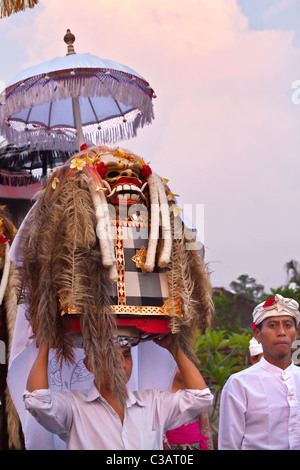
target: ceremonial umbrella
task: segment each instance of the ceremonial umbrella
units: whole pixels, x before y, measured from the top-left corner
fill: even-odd
[[[32,8],[37,4],[39,0],[1,0],[0,5],[0,18],[2,18],[18,12],[23,11],[27,8]]]
[[[43,150],[32,148],[28,145],[21,147],[8,143],[4,141],[4,142],[0,144],[0,185],[7,186],[26,186],[40,182],[47,174],[50,171],[56,167],[63,164],[68,159],[72,156],[72,153],[67,151],[49,150]]]
[[[110,144],[135,136],[138,128],[151,123],[153,116],[152,98],[156,96],[149,83],[132,69],[111,60],[102,59],[88,53],[76,54],[73,45],[75,37],[68,29],[64,39],[68,46],[68,52],[66,56],[56,58],[20,72],[4,91],[0,103],[0,133],[10,142],[20,146],[30,144],[38,148],[76,151],[85,143],[90,146],[95,145]]]

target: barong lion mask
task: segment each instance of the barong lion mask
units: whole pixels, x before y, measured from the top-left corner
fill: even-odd
[[[147,197],[144,191],[148,185],[144,178],[151,173],[150,167],[141,161],[140,164],[134,162],[134,156],[130,162],[129,156],[119,151],[112,154],[104,155],[101,159],[102,165],[99,165],[99,171],[102,177],[104,185],[107,191],[106,196],[111,203],[115,205],[121,205],[128,206],[140,203],[147,203]]]
[[[210,322],[213,310],[209,277],[203,258],[202,248],[195,238],[195,234],[185,227],[178,213],[174,198],[164,179],[158,176],[142,158],[120,148],[95,147],[85,149],[67,162],[51,176],[44,189],[39,193],[23,228],[23,263],[22,272],[23,286],[21,300],[27,304],[27,316],[38,343],[48,343],[63,358],[72,360],[73,343],[69,331],[81,333],[84,347],[94,374],[96,385],[101,384],[103,363],[112,370],[112,389],[116,390],[123,401],[126,394],[122,369],[118,361],[114,333],[117,326],[136,327],[142,339],[150,335],[171,332],[186,354],[195,360],[192,338],[196,325],[203,331]],[[139,237],[125,237],[126,230],[136,230],[136,234],[147,234]]]

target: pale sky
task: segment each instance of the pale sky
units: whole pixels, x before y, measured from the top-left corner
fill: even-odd
[[[247,273],[267,288],[281,286],[286,280],[285,263],[291,259],[300,260],[299,248],[300,152],[300,106],[292,102],[293,82],[300,79],[300,30],[296,20],[299,16],[299,2],[292,0],[265,1],[257,0],[104,0],[41,0],[36,8],[0,20],[0,85],[6,86],[20,70],[66,53],[63,37],[68,27],[76,35],[75,49],[77,53],[88,52],[105,59],[111,59],[131,67],[150,82],[158,97],[154,101],[155,119],[151,125],[139,130],[137,138],[119,144],[144,157],[158,174],[169,179],[171,190],[178,195],[180,207],[204,205],[204,239],[207,261],[212,272],[212,285],[226,287],[241,274]],[[202,220],[193,220],[199,226]]]

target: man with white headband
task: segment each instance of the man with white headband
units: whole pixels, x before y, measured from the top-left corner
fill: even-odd
[[[260,361],[260,360],[263,355],[263,351],[261,343],[258,341],[257,341],[253,336],[249,342],[249,347],[250,361],[252,365]]]
[[[219,450],[300,450],[300,422],[299,418],[300,404],[300,368],[294,365],[291,360],[292,345],[298,334],[298,327],[300,319],[299,306],[295,300],[276,295],[265,302],[260,303],[253,311],[253,336],[261,344],[263,351],[263,356],[259,362],[229,378],[222,391],[220,407],[219,436]]]
[[[169,351],[174,358],[183,377],[186,389],[173,394],[156,389],[132,392],[128,390],[127,402],[123,408],[113,391],[111,384],[111,370],[104,371],[104,380],[98,390],[94,381],[88,390],[81,391],[71,390],[65,390],[58,392],[52,392],[49,387],[48,378],[48,347],[41,347],[36,360],[29,374],[24,399],[26,408],[36,419],[39,423],[49,431],[57,435],[66,442],[68,450],[151,450],[162,449],[164,432],[182,425],[199,414],[204,409],[212,405],[213,397],[196,366],[188,358],[180,348],[174,348],[173,335],[169,334],[161,338],[154,339],[155,343]],[[116,332],[115,339],[119,347],[119,357],[124,370],[124,382],[128,382],[132,372],[133,363],[131,355],[131,347],[139,341],[139,336],[129,330]],[[83,361],[89,370],[89,357]]]

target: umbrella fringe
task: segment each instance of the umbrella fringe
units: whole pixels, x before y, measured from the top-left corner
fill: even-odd
[[[20,150],[16,149],[7,151],[5,148],[0,152],[0,169],[14,170],[16,168],[20,169],[29,163],[32,163],[33,168],[37,168],[42,167],[42,159],[46,156],[49,164],[62,163],[64,162],[72,156],[71,152],[62,152],[58,151],[46,150],[42,153],[38,150],[33,150],[29,148],[25,150]],[[25,167],[26,170],[30,169],[29,167]]]
[[[4,101],[0,105],[0,125],[3,125],[5,119],[27,107],[40,105],[48,101],[63,100],[72,97],[84,96],[85,97],[103,96],[105,97],[112,96],[115,100],[133,108],[137,108],[142,111],[144,122],[150,123],[153,118],[153,106],[149,92],[145,91],[134,82],[122,81],[122,77],[114,78],[105,76],[103,82],[100,75],[99,79],[82,77],[70,78],[70,74],[66,79],[66,71],[64,71],[64,76],[48,81],[46,80],[44,75],[33,77],[22,83],[8,87]]]
[[[54,136],[49,134],[46,129],[37,131],[33,130],[26,133],[21,133],[7,124],[2,130],[3,135],[10,141],[16,142],[16,145],[21,146],[29,142],[33,145],[38,145],[41,150],[46,150],[50,145],[52,150],[69,151],[78,151],[77,135],[75,131],[65,134],[58,134]],[[98,129],[96,125],[83,127],[83,131],[86,144],[90,146],[112,144],[122,140],[127,140],[137,135],[137,130],[139,127],[143,127],[144,123],[143,115],[138,115],[133,122],[121,122],[115,126]]]
[[[41,181],[41,177],[28,176],[24,176],[4,175],[0,174],[0,185],[5,186],[19,187],[20,186],[28,186],[28,185],[37,183]]]

